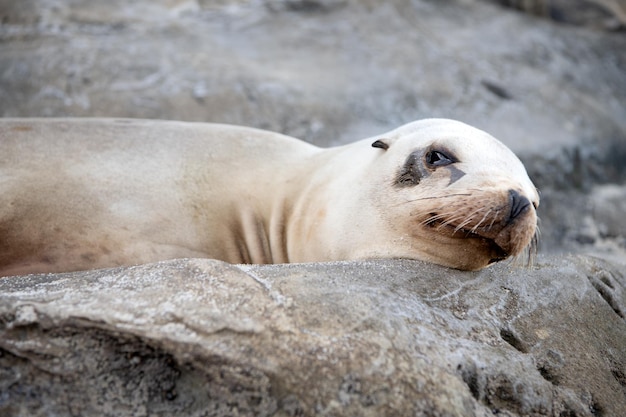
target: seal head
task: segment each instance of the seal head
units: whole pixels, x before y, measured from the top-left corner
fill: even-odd
[[[518,255],[527,250],[529,254],[536,250],[537,217],[536,210],[539,204],[539,196],[522,163],[509,148],[485,132],[457,121],[442,119],[426,119],[406,125],[372,140],[372,145],[380,154],[379,169],[386,174],[380,187],[392,188],[391,194],[387,191],[386,217],[393,220],[387,224],[403,238],[397,241],[410,242],[403,245],[410,254],[403,255],[460,269],[476,270],[509,257]]]

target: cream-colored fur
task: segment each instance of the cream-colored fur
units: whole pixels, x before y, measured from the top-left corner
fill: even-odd
[[[504,248],[507,256],[517,254],[530,244],[537,223],[533,207],[509,225],[504,224],[509,202],[509,190],[514,189],[536,205],[539,198],[520,161],[508,148],[482,131],[452,120],[432,119],[411,123],[391,132],[342,147],[322,149],[283,135],[244,127],[195,123],[106,119],[0,119],[0,276],[40,272],[59,272],[136,264],[181,257],[210,257],[234,263],[272,263],[339,260],[384,257],[420,259],[462,269],[480,269],[494,260],[493,247]],[[440,145],[454,153],[459,160],[453,165],[465,174],[453,182],[448,168],[428,169],[418,185],[402,188],[394,182],[408,155]],[[370,146],[377,138],[387,142],[388,150]]]

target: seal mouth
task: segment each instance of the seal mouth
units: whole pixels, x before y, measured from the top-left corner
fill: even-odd
[[[444,234],[451,238],[458,239],[471,239],[481,242],[482,244],[490,254],[490,259],[487,264],[492,264],[504,260],[510,256],[510,253],[497,243],[495,239],[481,234],[476,231],[456,226],[456,225],[444,222],[443,220],[438,219],[427,222],[426,224],[440,232],[445,230]]]

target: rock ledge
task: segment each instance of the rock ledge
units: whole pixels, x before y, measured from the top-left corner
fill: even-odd
[[[461,272],[413,261],[379,261],[267,266],[235,266],[212,260],[178,260],[127,268],[67,274],[14,277],[0,280],[0,415],[7,416],[79,415],[84,416],[168,415],[211,416],[300,416],[304,415],[419,416],[615,416],[626,408],[626,279],[622,271],[596,258],[578,256],[562,259],[541,257],[533,269],[501,264],[477,273]]]

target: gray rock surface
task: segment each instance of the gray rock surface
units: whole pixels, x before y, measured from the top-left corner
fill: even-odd
[[[337,144],[383,131],[416,119],[436,115],[461,119],[495,133],[516,150],[543,149],[546,137],[554,147],[583,139],[602,141],[626,135],[623,71],[626,67],[624,36],[560,26],[476,1],[321,1],[274,0],[205,2],[188,0],[113,2],[34,0],[15,2],[5,0],[1,35],[2,116],[123,116],[237,123],[278,131],[323,144]]]
[[[413,261],[383,261],[267,266],[235,266],[211,260],[179,260],[135,267],[70,274],[25,276],[0,280],[0,414],[32,416],[67,415],[96,416],[186,415],[203,416],[321,416],[619,416],[626,408],[626,277],[611,265],[597,259],[579,256],[567,258],[540,258],[532,269],[501,264],[480,272],[466,273]]]
[[[626,0],[487,0],[493,2],[538,16],[551,19],[555,21],[568,24],[585,26],[597,29],[610,30],[622,30],[626,28]]]

